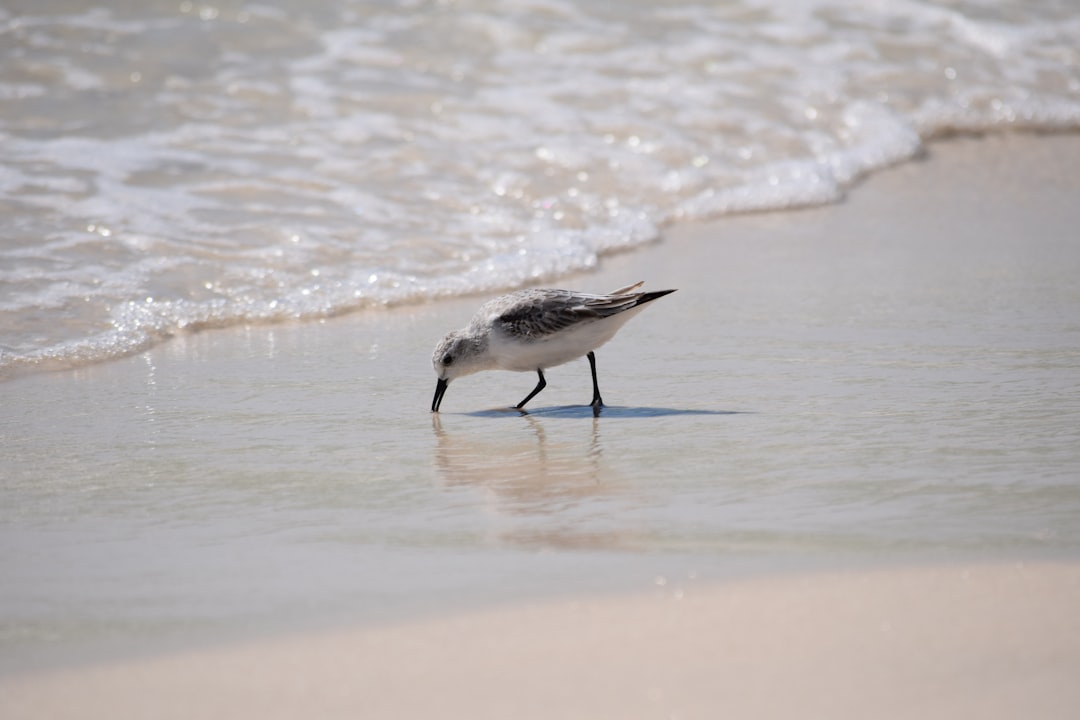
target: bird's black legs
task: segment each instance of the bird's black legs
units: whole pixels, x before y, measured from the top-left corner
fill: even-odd
[[[542,370],[538,369],[537,371],[539,379],[538,383],[534,389],[517,405],[516,404],[515,409],[522,409],[526,403],[530,400],[542,390],[543,390],[546,385],[546,381]]]
[[[593,397],[590,405],[596,410],[603,406],[603,402],[600,393],[597,379],[595,355],[593,351],[590,351],[586,354],[590,364],[593,387]]]
[[[593,387],[593,397],[590,404],[594,411],[594,414],[598,414],[599,409],[603,407],[603,402],[599,390],[596,369],[595,353],[591,351],[586,354],[590,364]],[[542,369],[537,369],[538,382],[534,389],[518,404],[515,407],[515,409],[523,409],[528,402],[546,387],[546,380]]]

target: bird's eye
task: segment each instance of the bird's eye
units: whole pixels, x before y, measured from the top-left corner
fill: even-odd
[[[453,360],[453,356],[448,353],[442,357],[441,362],[444,366],[448,366],[452,364]]]

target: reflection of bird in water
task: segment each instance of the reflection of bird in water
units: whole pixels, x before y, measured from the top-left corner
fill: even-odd
[[[567,423],[577,441],[552,441],[541,420],[525,415],[526,426],[512,422],[513,432],[487,433],[447,432],[437,414],[432,416],[436,438],[435,464],[445,486],[455,488],[475,488],[484,492],[494,519],[490,531],[500,540],[529,546],[604,549],[635,547],[641,544],[636,535],[622,526],[618,513],[613,513],[610,500],[619,497],[619,484],[612,481],[613,471],[603,458],[598,422],[594,417],[589,434],[577,423]]]
[[[503,510],[518,513],[538,513],[551,512],[583,500],[612,492],[610,477],[600,480],[603,469],[598,423],[594,417],[587,444],[549,441],[542,422],[528,415],[523,416],[528,430],[516,424],[512,433],[447,433],[438,415],[433,415],[433,425],[437,441],[435,455],[436,465],[446,485],[482,487],[492,492]]]
[[[576,423],[566,424],[574,439],[553,441],[542,420],[524,415],[525,425],[514,423],[510,432],[503,423],[499,433],[447,432],[437,414],[432,416],[436,436],[435,463],[445,485],[456,488],[475,488],[484,492],[494,519],[490,531],[501,540],[531,546],[586,548],[622,548],[635,543],[622,527],[612,527],[613,516],[608,501],[618,494],[617,483],[612,482],[612,470],[603,460],[598,421],[593,417],[590,433]]]
[[[675,291],[642,292],[642,281],[604,295],[596,295],[556,289],[526,289],[496,298],[482,305],[466,328],[449,333],[435,348],[432,360],[438,379],[431,410],[437,413],[450,381],[456,378],[484,370],[497,369],[538,373],[539,382],[515,408],[520,409],[546,386],[544,370],[584,356],[589,360],[593,385],[592,408],[597,415],[603,406],[598,385],[594,350],[609,341],[626,322],[642,310],[647,303]]]

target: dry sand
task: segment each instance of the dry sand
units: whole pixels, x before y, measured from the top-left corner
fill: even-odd
[[[650,595],[566,600],[373,629],[343,630],[32,677],[9,677],[0,682],[0,713],[6,718],[613,718],[801,717],[806,718],[1073,718],[1080,707],[1080,565],[1020,565],[901,569],[845,574],[824,574],[701,586],[690,580],[666,585]]]
[[[957,529],[985,562],[918,563],[901,568],[796,575],[715,583],[675,578],[643,595],[587,595],[439,614],[438,596],[425,619],[273,637],[175,653],[0,678],[0,716],[7,719],[164,717],[625,718],[805,717],[810,718],[1073,718],[1080,712],[1080,570],[1078,564],[998,561],[994,547],[981,548],[970,519]],[[687,398],[687,387],[705,387],[729,407],[766,408],[776,446],[746,435],[766,455],[819,462],[848,427],[865,430],[871,416],[874,436],[849,438],[872,470],[904,463],[909,475],[1015,478],[977,497],[991,505],[1015,490],[1033,466],[1054,479],[1060,513],[1007,518],[1015,533],[998,536],[1013,558],[1027,546],[1071,559],[1076,483],[1063,478],[1076,463],[1075,349],[1056,347],[1062,327],[1073,333],[1080,303],[1076,275],[1080,136],[959,139],[931,147],[931,160],[899,167],[868,180],[842,205],[814,210],[730,218],[712,225],[674,229],[662,246],[607,259],[596,275],[566,281],[568,286],[597,289],[643,278],[679,286],[679,322],[645,314],[636,327],[639,341],[663,325],[685,340],[721,312],[727,340],[751,339],[765,325],[778,337],[827,320],[859,341],[834,346],[867,355],[850,364],[824,357],[820,366],[849,373],[841,384],[808,362],[764,380],[717,375],[744,362],[736,352],[717,362],[713,342],[694,376],[693,343],[675,373],[610,354],[607,397]],[[949,385],[970,407],[957,416],[948,397],[932,405],[942,376],[938,366],[860,386],[854,368],[906,368],[904,313],[919,314],[917,346],[939,352],[960,322],[978,325],[964,337],[980,352],[1016,335],[1052,352],[1047,363],[1024,375],[1023,395],[1008,396],[1008,366],[994,364],[986,386]],[[250,375],[252,397],[272,385],[257,374],[295,362],[294,374],[326,372],[327,363],[292,351],[235,364],[240,375],[208,380],[207,359],[241,356],[254,335],[237,330],[182,338],[152,352],[147,363],[184,379],[194,396],[242,390]],[[437,331],[476,306],[470,297],[439,308],[402,309],[381,319],[354,317],[327,323],[323,342],[343,358],[356,348],[344,339],[368,322],[385,329],[396,321],[410,328],[404,353],[421,356]],[[494,406],[516,392],[523,377],[508,375],[454,389],[447,402],[457,412]],[[371,392],[378,409],[428,406],[432,383],[403,384],[413,365]],[[82,371],[79,378],[116,396],[140,381],[107,369]],[[781,410],[834,389],[843,389],[843,411],[790,413]],[[861,413],[866,392],[881,405],[920,393],[920,405],[909,416]],[[492,489],[493,505],[520,509],[520,498],[500,496],[500,478],[483,478],[469,465],[453,475]],[[608,433],[601,471],[609,473],[632,440]],[[430,428],[405,442],[418,467],[429,461]],[[24,378],[8,391],[31,394],[67,381]],[[465,422],[489,422],[452,416],[443,421],[455,438],[474,440]],[[879,346],[859,335],[867,327],[888,330],[891,311],[898,318]],[[539,473],[512,486],[550,490],[551,476]],[[575,547],[570,526],[544,547]],[[918,536],[920,515],[892,518]],[[386,433],[417,419],[387,417]],[[964,345],[946,360],[962,368],[967,359]],[[357,423],[351,404],[340,412],[343,427]],[[1039,334],[1039,317],[1051,318],[1052,339]],[[724,457],[739,457],[738,436],[732,434]],[[312,337],[312,331],[285,329],[273,336]],[[1011,449],[1011,427],[1028,432]],[[835,459],[820,472],[834,474],[845,462]],[[940,511],[926,532],[943,532]],[[949,443],[931,444],[940,433],[951,433]]]

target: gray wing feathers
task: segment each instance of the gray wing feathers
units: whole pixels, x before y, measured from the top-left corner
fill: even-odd
[[[614,315],[634,307],[645,293],[627,291],[642,287],[640,282],[607,295],[594,295],[562,290],[527,290],[515,295],[513,304],[498,314],[495,323],[501,331],[512,337],[529,338],[535,339],[554,334],[571,326]]]

